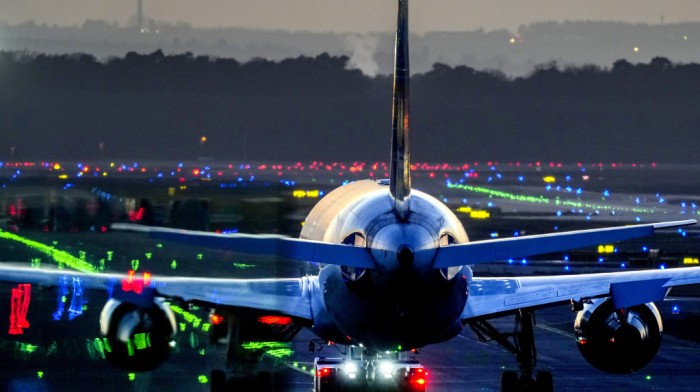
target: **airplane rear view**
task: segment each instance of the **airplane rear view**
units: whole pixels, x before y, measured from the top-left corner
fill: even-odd
[[[435,197],[411,188],[408,0],[398,0],[394,76],[390,175],[388,180],[363,180],[344,185],[324,196],[308,214],[299,239],[272,235],[219,234],[115,223],[113,229],[145,232],[154,238],[251,254],[267,254],[319,264],[319,275],[282,279],[256,279],[151,277],[141,282],[140,294],[117,288],[102,312],[101,330],[112,346],[108,357],[119,366],[139,370],[150,370],[166,359],[176,327],[166,299],[197,303],[212,309],[227,309],[234,313],[260,309],[293,319],[297,324],[311,329],[322,341],[348,346],[345,358],[317,358],[314,365],[314,388],[315,392],[389,388],[402,391],[423,391],[430,388],[430,370],[409,356],[412,351],[456,337],[469,325],[480,338],[494,340],[514,354],[520,370],[503,372],[502,391],[534,390],[547,392],[554,391],[551,373],[536,370],[536,353],[533,329],[535,308],[571,302],[576,311],[575,334],[580,352],[593,366],[611,373],[630,373],[645,367],[654,357],[661,343],[662,322],[654,301],[662,300],[671,287],[700,283],[700,267],[612,273],[538,277],[482,278],[474,275],[470,265],[568,250],[652,235],[655,230],[694,224],[696,220],[687,220],[471,242],[459,218]],[[0,265],[0,281],[55,286],[63,276],[80,277],[86,289],[106,290],[122,276],[104,274],[92,275]],[[499,331],[489,320],[515,314],[516,331]],[[135,334],[149,333],[148,349],[134,351]],[[221,387],[212,380],[212,389]]]

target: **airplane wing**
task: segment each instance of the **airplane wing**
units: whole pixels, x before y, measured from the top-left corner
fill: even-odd
[[[267,310],[311,320],[310,289],[317,277],[282,279],[228,279],[177,277],[152,277],[149,287],[154,288],[156,296],[208,303],[213,305],[242,307]],[[87,274],[74,271],[28,268],[0,262],[0,282],[13,283],[27,283],[50,287],[58,286],[64,278],[80,279],[80,285],[85,289],[108,291],[121,287],[126,275],[110,274]]]
[[[370,269],[377,268],[367,248],[349,245],[323,242],[287,237],[279,235],[222,234],[208,232],[184,230],[124,223],[116,223],[111,225],[112,229],[118,230],[144,232],[149,234],[151,238],[160,239],[206,247],[253,254],[274,255],[286,258],[305,261]]]
[[[671,287],[700,283],[700,267],[664,269],[594,274],[501,278],[474,278],[470,284],[467,302],[462,315],[462,320],[506,312],[523,308],[529,308],[589,298],[612,296],[615,308],[622,308],[663,299]]]
[[[583,230],[491,240],[480,241],[451,245],[439,248],[434,263],[434,269],[491,262],[525,257],[533,255],[562,251],[607,243],[648,236],[652,235],[655,230],[672,228],[695,224],[697,220],[676,221],[599,229]]]

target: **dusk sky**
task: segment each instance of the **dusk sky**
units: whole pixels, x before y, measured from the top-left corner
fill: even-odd
[[[658,24],[663,16],[664,23],[671,23],[700,20],[700,8],[697,0],[457,0],[414,0],[411,4],[411,22],[413,32],[474,30],[482,27],[487,30],[504,28],[513,31],[521,25],[545,20],[609,20]],[[157,0],[144,0],[144,14],[155,20],[171,22],[184,21],[197,27],[234,26],[255,28],[316,31],[363,32],[393,29],[395,0]],[[14,24],[30,20],[40,23],[63,25],[80,25],[87,19],[105,20],[125,25],[128,19],[136,13],[136,0],[0,0],[0,20]]]

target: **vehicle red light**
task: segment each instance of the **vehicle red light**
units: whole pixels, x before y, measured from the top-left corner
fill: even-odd
[[[273,316],[262,316],[264,317],[259,317],[258,320],[260,323],[270,325],[274,324],[283,325],[287,325],[292,323],[292,321],[291,317]]]
[[[212,324],[217,325],[218,325],[223,321],[223,317],[215,314],[214,314],[210,316],[210,317]]]

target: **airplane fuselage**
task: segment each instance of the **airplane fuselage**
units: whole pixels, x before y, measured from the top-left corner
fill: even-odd
[[[433,269],[433,263],[437,248],[448,244],[468,242],[467,234],[456,216],[443,204],[433,197],[412,189],[409,209],[404,220],[396,214],[388,186],[376,181],[367,180],[349,184],[333,191],[323,198],[307,217],[300,238],[367,247],[377,268],[363,269],[333,265],[323,266],[319,276],[319,290],[324,302],[318,313],[326,312],[332,326],[320,325],[315,330],[322,337],[337,341],[338,336],[344,337],[348,343],[360,344],[378,350],[417,348],[454,337],[462,328],[460,317],[468,296],[468,285],[472,275],[470,269],[465,266],[446,269]],[[338,330],[335,334],[324,332],[334,327]]]

